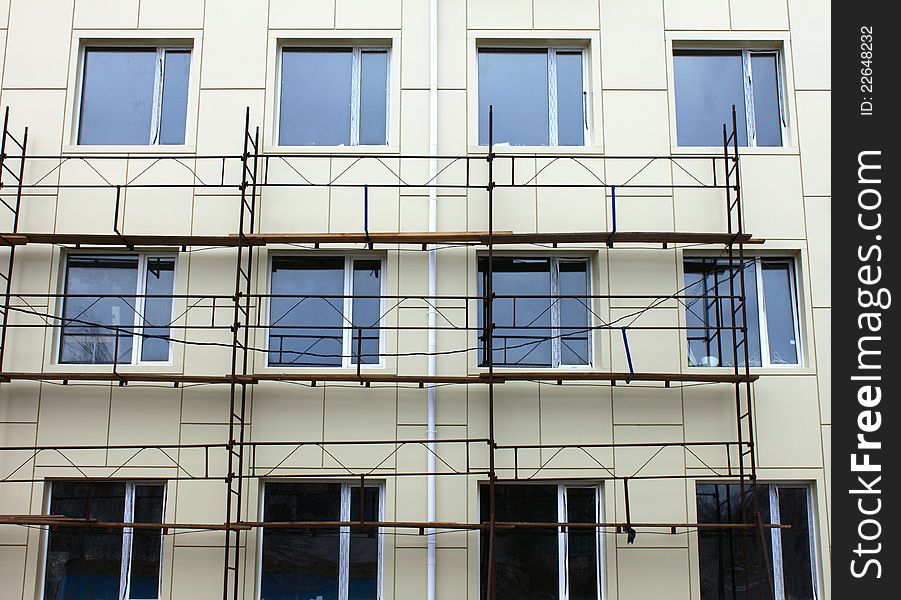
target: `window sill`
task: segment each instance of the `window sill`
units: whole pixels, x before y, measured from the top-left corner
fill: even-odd
[[[796,146],[783,146],[779,147],[739,147],[739,155],[747,155],[758,156],[775,155],[779,156],[788,155],[795,155],[799,154],[799,148]],[[707,156],[714,155],[718,157],[723,157],[723,146],[671,146],[671,153],[674,155],[694,155]],[[731,145],[728,151],[733,152]]]
[[[118,154],[141,155],[170,155],[174,154],[185,155],[196,154],[196,147],[193,145],[65,145],[62,149],[62,154],[66,155],[95,154]]]
[[[750,370],[753,375],[767,376],[772,375],[783,376],[816,375],[817,372],[815,368],[801,365],[785,365],[783,366],[751,367]],[[732,371],[734,367],[701,367],[685,366],[684,371],[693,373],[706,374],[721,374],[727,371]],[[738,370],[743,373],[743,366]]]
[[[275,145],[273,146],[264,146],[263,152],[268,153],[286,155],[296,155],[300,156],[313,155],[325,157],[327,155],[341,154],[354,155],[371,155],[400,154],[400,150],[399,146],[391,145],[371,146],[367,145],[351,146],[289,146]]]
[[[497,144],[493,148],[495,154],[504,155],[534,155],[538,156],[547,155],[594,155],[603,154],[604,150],[603,146],[516,146]],[[476,145],[478,146],[468,146],[468,153],[472,155],[488,155],[488,146]]]
[[[47,366],[46,371],[54,373],[109,373],[113,371],[113,363],[104,364],[70,363],[60,363],[56,362]],[[122,373],[153,373],[157,372],[166,373],[180,373],[182,370],[180,366],[176,365],[172,362],[146,363],[126,364],[120,363],[115,365],[116,371]]]

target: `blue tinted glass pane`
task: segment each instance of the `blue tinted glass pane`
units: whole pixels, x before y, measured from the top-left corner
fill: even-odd
[[[497,51],[481,50],[479,56],[479,145],[489,144],[489,106],[493,106],[494,128],[494,144],[547,146],[549,142],[547,51]]]
[[[598,575],[598,530],[586,528],[570,528],[567,534],[569,589],[569,600],[597,600],[599,596]],[[597,509],[598,504],[595,488],[567,488],[566,493],[566,521],[573,523],[594,523],[598,522]]]
[[[272,276],[272,293],[277,296],[271,299],[270,310],[269,364],[284,366],[341,366],[342,360],[344,318],[343,314],[344,274],[344,258],[277,257],[273,259]]]
[[[388,64],[388,53],[384,51],[364,51],[361,58],[362,62],[360,112],[360,144],[367,145],[383,145],[387,143],[387,132]]]
[[[379,360],[379,348],[380,330],[372,327],[378,327],[380,323],[380,301],[378,297],[381,292],[381,262],[377,260],[355,260],[353,267],[353,296],[352,306],[353,326],[362,328],[353,330],[351,354],[355,365],[359,351],[362,358],[359,362],[363,364],[377,364]]]
[[[758,146],[778,146],[782,145],[781,115],[778,91],[776,54],[752,54],[751,59],[756,135],[756,142]]]
[[[551,600],[559,598],[559,539],[556,526],[498,529],[495,534],[496,596],[498,600],[529,599]],[[496,520],[502,522],[558,522],[558,485],[506,485],[500,484],[495,487]],[[481,558],[480,583],[482,600],[488,600],[487,585],[489,550],[489,536],[485,533],[481,537]],[[482,523],[489,521],[490,496],[487,484],[480,487],[480,514]]]
[[[733,327],[742,327],[742,305],[739,298],[741,291],[737,260],[730,270],[728,259],[711,259],[689,258],[684,263],[687,327],[687,334],[689,346],[689,365],[710,367],[723,366],[733,366],[735,362],[735,348],[738,347],[738,365],[744,365],[745,347],[741,344],[742,334],[738,331],[733,339]],[[744,310],[747,319],[748,337],[748,359],[751,366],[761,366],[759,317],[757,304],[756,261],[746,259],[743,271],[746,299]],[[734,304],[730,297],[735,295]],[[734,310],[736,318],[731,318]],[[730,290],[730,278],[733,286]]]
[[[134,600],[156,600],[159,596],[159,583],[162,533],[162,529],[134,528],[132,535],[131,565],[129,583],[129,599]],[[165,488],[161,485],[136,485],[134,492],[134,523],[162,523],[163,494]]]
[[[770,360],[774,364],[798,364],[797,343],[795,332],[795,301],[791,285],[791,270],[788,262],[772,261],[762,261],[763,287]]]
[[[559,264],[559,280],[560,296],[559,300],[560,322],[561,365],[589,365],[589,352],[591,336],[589,316],[588,282],[587,261],[561,260]]]
[[[123,50],[109,49],[86,49],[85,56],[79,135],[79,144],[123,144],[148,145],[151,140],[151,121],[157,62],[157,50],[152,48]]]
[[[742,57],[740,52],[677,52],[674,57],[675,97],[677,120],[677,136],[679,146],[723,146],[722,127],[726,124],[727,132],[731,132],[732,106],[736,107],[738,144],[742,146],[747,145]]]
[[[90,529],[82,527],[50,527],[48,540],[44,592],[44,600],[119,600],[123,533],[121,529]],[[51,491],[50,514],[82,519],[92,519],[108,522],[122,522],[124,518],[125,500],[125,482],[58,481],[52,483]]]
[[[146,361],[169,361],[169,342],[170,330],[169,326],[172,318],[172,301],[171,294],[173,293],[175,258],[148,258],[147,265],[145,292],[148,297],[145,300],[143,330],[144,338],[142,343],[141,360]],[[169,295],[171,297],[151,297],[150,296]]]
[[[310,50],[306,49],[285,49],[282,54],[281,88],[279,114],[279,144],[284,145],[350,145],[351,88],[352,54],[351,49]]]
[[[117,363],[131,363],[132,338],[138,263],[138,258],[133,255],[113,256],[81,255],[68,257],[67,265],[66,293],[72,295],[64,300],[60,361],[66,363],[111,364],[115,354]]]
[[[558,145],[584,145],[584,110],[582,71],[582,52],[569,53],[557,52],[557,97],[558,119]]]
[[[191,55],[190,51],[169,51],[165,54],[159,144],[184,144],[185,136],[189,73]]]
[[[496,297],[492,305],[492,319],[495,324],[493,339],[493,362],[495,366],[516,367],[552,367],[550,259],[544,258],[529,259],[513,258],[495,258],[493,273],[493,291]],[[483,280],[487,278],[487,259],[481,259],[480,264],[480,281],[479,296],[484,295],[486,287]],[[482,363],[486,363],[484,340],[480,339]],[[480,314],[480,327],[485,318]]]
[[[780,487],[778,488],[779,518],[781,524],[790,526],[790,528],[780,530],[782,549],[782,567],[783,583],[786,599],[812,600],[816,598],[813,583],[814,578],[810,530],[810,518],[808,502],[808,489],[803,487]]]
[[[378,529],[351,528],[348,574],[348,600],[376,600],[378,596]],[[362,502],[363,520],[371,522],[379,519],[379,489],[374,487],[366,487]],[[352,487],[350,501],[350,521],[357,521],[361,519],[360,513],[361,503],[359,487]]]
[[[339,592],[339,527],[310,529],[266,527],[262,535],[262,559],[260,583],[260,600],[337,600]],[[341,484],[311,483],[267,483],[265,487],[264,508],[264,519],[269,522],[315,521],[340,521]]]

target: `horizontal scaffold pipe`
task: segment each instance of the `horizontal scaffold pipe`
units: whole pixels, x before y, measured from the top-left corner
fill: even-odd
[[[500,384],[510,381],[554,381],[559,383],[571,381],[627,382],[694,383],[728,383],[755,382],[760,376],[734,372],[714,373],[682,373],[571,371],[562,372],[544,371],[525,371],[486,373],[459,376],[441,375],[435,376],[352,373],[266,373],[243,375],[185,375],[173,373],[122,372],[52,372],[0,372],[0,382],[23,381],[92,381],[117,382],[124,385],[130,382],[186,384],[255,384],[265,382],[350,382],[362,384]]]
[[[102,529],[131,528],[138,529],[250,530],[255,528],[302,529],[327,528],[390,528],[468,530],[487,530],[492,526],[488,523],[405,521],[289,521],[284,522],[248,521],[229,524],[219,523],[150,523],[112,522],[72,518],[55,515],[0,515],[0,525],[10,525],[84,527]],[[562,527],[577,529],[617,528],[665,528],[741,530],[761,527],[765,529],[789,529],[790,525],[758,523],[699,523],[677,522],[597,522],[593,523],[571,522],[497,522],[494,529],[541,529]]]
[[[488,232],[397,232],[311,233],[270,233],[214,235],[191,235],[43,233],[0,233],[0,244],[13,246],[32,244],[40,244],[129,247],[144,246],[178,246],[185,247],[206,246],[215,247],[260,246],[286,244],[396,244],[424,245],[431,244],[488,245]],[[744,244],[762,244],[765,240],[746,234],[715,232],[617,231],[573,232],[568,233],[552,232],[518,233],[505,231],[492,233],[492,243],[497,245],[532,244],[608,244],[612,243],[671,244],[699,244],[722,245],[740,242]]]

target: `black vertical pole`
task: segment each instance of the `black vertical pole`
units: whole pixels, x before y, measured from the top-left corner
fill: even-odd
[[[487,186],[488,198],[488,255],[487,278],[485,285],[485,325],[488,374],[489,450],[489,542],[487,600],[495,600],[496,594],[496,489],[495,454],[496,446],[494,420],[494,396],[493,333],[494,329],[493,314],[493,199],[494,181],[493,164],[494,160],[493,145],[493,106],[489,106],[489,123],[488,182]]]

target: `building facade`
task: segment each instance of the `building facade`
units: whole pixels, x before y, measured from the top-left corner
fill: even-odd
[[[829,3],[822,0],[304,0],[0,0],[0,108],[6,110],[0,171],[0,291],[4,294],[0,367],[0,598],[464,599],[830,599],[830,362]]]

